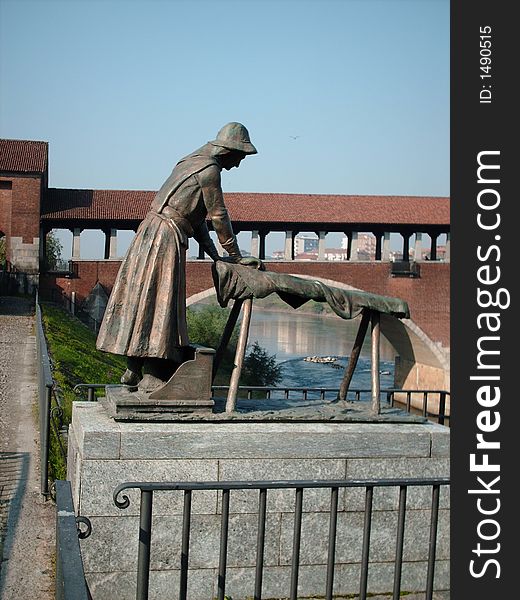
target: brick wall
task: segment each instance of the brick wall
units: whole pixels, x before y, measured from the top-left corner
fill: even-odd
[[[23,243],[32,243],[34,237],[39,237],[40,207],[41,185],[41,177],[17,177],[12,179],[12,201],[11,224],[11,235],[14,236],[22,237]]]
[[[7,236],[10,236],[11,226],[11,216],[12,194],[12,180],[0,176],[0,232]]]
[[[38,256],[39,252],[40,207],[41,191],[41,176],[28,177],[0,177],[0,230],[7,236],[7,257],[13,265],[24,271],[37,271],[39,266]]]
[[[49,294],[51,289],[55,289],[61,291],[70,297],[72,292],[76,292],[76,300],[79,304],[87,297],[98,281],[110,295],[121,261],[117,260],[109,260],[89,261],[74,261],[75,277],[68,277],[45,273],[40,275],[40,290],[44,296]]]

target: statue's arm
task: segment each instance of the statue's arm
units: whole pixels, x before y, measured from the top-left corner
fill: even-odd
[[[196,175],[202,190],[204,201],[208,215],[211,221],[220,243],[229,256],[225,258],[219,257],[214,245],[211,239],[205,221],[203,227],[206,229],[200,233],[206,236],[214,251],[216,258],[208,251],[208,254],[215,260],[224,260],[230,262],[242,264],[263,270],[264,266],[261,260],[255,257],[242,257],[235,234],[234,233],[227,209],[225,205],[220,180],[220,172],[218,168],[209,168]],[[201,225],[198,231],[203,230]],[[198,240],[195,233],[194,237]]]
[[[207,225],[204,220],[201,225],[194,229],[194,233],[193,237],[201,246],[204,250],[210,257],[214,262],[220,259],[218,252],[212,239],[211,239]]]
[[[211,220],[212,224],[220,243],[231,259],[238,261],[241,257],[238,243],[234,234],[230,218],[224,202],[220,179],[220,172],[218,168],[212,167],[203,171],[196,175],[202,190],[204,201],[208,216]]]

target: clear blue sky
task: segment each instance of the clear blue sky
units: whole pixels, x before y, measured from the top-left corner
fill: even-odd
[[[102,0],[0,0],[0,137],[49,141],[51,187],[126,189],[158,189],[178,159],[214,137],[221,126],[230,120],[245,123],[260,154],[246,159],[239,169],[223,173],[223,191],[368,194],[449,195],[449,0]]]

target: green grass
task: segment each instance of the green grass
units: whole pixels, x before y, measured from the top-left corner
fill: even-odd
[[[45,334],[52,366],[52,374],[56,387],[56,392],[61,400],[64,424],[69,424],[71,419],[73,401],[86,398],[75,393],[72,388],[79,383],[118,383],[120,378],[126,367],[126,361],[124,357],[109,354],[98,351],[95,346],[96,334],[90,330],[80,321],[61,308],[49,303],[41,303],[42,315]],[[55,434],[51,430],[50,467],[50,474],[53,479],[65,478],[66,466],[58,446],[58,441]]]
[[[78,397],[73,391],[74,386],[80,383],[118,383],[120,378],[126,367],[126,359],[122,357],[98,351],[95,346],[96,340],[96,334],[89,329],[80,321],[59,307],[43,303],[42,308],[44,328],[53,367],[53,377],[65,401],[64,409],[66,415],[70,416],[72,401]]]

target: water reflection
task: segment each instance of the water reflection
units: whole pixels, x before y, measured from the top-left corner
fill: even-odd
[[[351,353],[361,317],[351,320],[345,320],[335,315],[325,316],[293,310],[279,310],[262,307],[257,300],[254,304],[249,336],[250,346],[256,341],[283,366],[283,379],[276,385],[280,387],[339,388],[348,359]],[[351,383],[351,389],[371,389],[370,331],[368,332],[364,343],[359,361]],[[395,350],[384,336],[381,336],[380,351],[380,381],[382,389],[394,387],[394,368]],[[337,359],[334,365],[307,362],[303,359],[308,356],[331,356]],[[215,303],[214,297],[193,305],[192,309]]]
[[[283,369],[283,380],[277,384],[281,387],[339,388],[348,359],[351,353],[361,317],[349,321],[334,317],[325,317],[295,312],[280,312],[262,309],[255,305],[251,323],[249,343],[257,342],[271,354],[275,354]],[[370,335],[367,334],[351,385],[351,389],[371,389]],[[381,335],[380,370],[381,388],[391,388],[394,384],[394,367],[395,351],[388,341]],[[304,361],[305,356],[327,356],[338,357],[334,364],[318,364]]]
[[[262,309],[254,306],[249,339],[251,343],[256,341],[272,354],[276,354],[279,361],[284,361],[299,357],[319,355],[350,356],[357,330],[359,326],[360,318],[348,321],[335,317],[324,317],[298,313],[297,311],[287,312],[279,312]],[[382,335],[381,340],[381,360],[394,362],[395,351],[388,341]],[[370,336],[368,332],[363,346],[361,356],[370,358]]]

